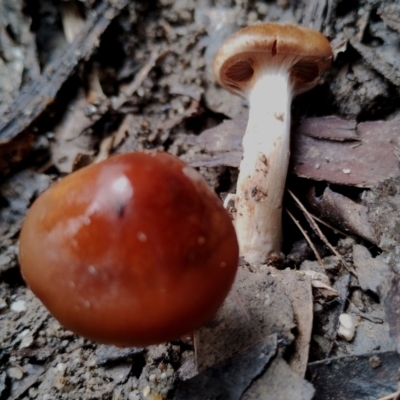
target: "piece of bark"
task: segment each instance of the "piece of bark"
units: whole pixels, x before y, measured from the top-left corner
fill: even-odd
[[[304,121],[292,131],[292,152],[290,172],[298,176],[316,180],[322,180],[334,183],[369,188],[376,186],[385,179],[400,176],[400,137],[398,133],[400,129],[400,121],[373,121],[360,123],[354,131],[354,121],[347,121],[341,120],[336,117],[322,117]],[[239,167],[242,153],[242,148],[241,144],[246,126],[246,119],[241,117],[222,124],[217,127],[208,130],[199,135],[197,145],[210,155],[200,153],[191,156],[187,161],[195,167],[205,166],[209,167],[224,166]]]
[[[372,187],[377,185],[382,181],[389,178],[400,176],[399,160],[396,154],[400,144],[399,130],[400,126],[400,121],[372,121],[361,123],[357,126],[357,134],[360,142],[348,141],[341,142],[330,140],[323,140],[307,135],[292,135],[292,148],[293,154],[291,172],[299,176],[317,180],[324,180],[334,183],[364,187]]]
[[[222,361],[232,357],[253,344],[263,340],[273,333],[277,334],[282,346],[288,346],[292,343],[294,338],[292,331],[295,326],[293,311],[291,302],[280,279],[274,277],[268,267],[262,266],[253,272],[244,267],[240,267],[233,287],[220,310],[211,322],[205,325],[195,332],[195,347],[198,371],[201,372]]]
[[[126,0],[109,1],[103,0],[96,9],[92,10],[83,30],[73,42],[61,58],[48,65],[40,76],[26,85],[10,107],[12,111],[0,118],[0,144],[9,142],[30,125],[50,103],[52,103],[61,87],[67,79],[74,71],[80,60],[88,58],[98,47],[99,38],[112,21],[130,1]]]
[[[357,122],[354,120],[347,120],[334,116],[327,116],[327,117],[305,118],[294,129],[295,135],[299,134],[321,139],[326,139],[336,141],[358,141],[360,139],[357,133]]]
[[[271,335],[263,341],[239,353],[235,356],[219,363],[192,378],[178,384],[173,400],[198,400],[211,399],[240,400],[244,391],[251,385],[252,381],[260,375],[266,368],[271,358],[275,355],[277,347],[277,339],[276,335]]]
[[[357,275],[361,288],[365,291],[370,290],[376,294],[378,294],[378,290],[381,283],[391,272],[390,267],[385,263],[381,260],[372,257],[370,253],[366,247],[357,244],[353,246],[353,262],[356,269]]]
[[[398,391],[398,373],[400,366],[400,356],[395,352],[382,352],[362,355],[334,358],[330,358],[326,360],[310,363],[308,369],[308,377],[314,386],[316,393],[316,399],[321,400],[344,400],[353,399],[374,400]]]
[[[369,241],[374,244],[377,244],[377,239],[368,218],[368,208],[364,205],[356,202],[341,194],[335,192],[328,187],[327,187],[321,196],[315,196],[315,188],[312,188],[309,192],[307,197],[308,203],[316,214],[324,220],[333,224],[342,230],[351,234],[355,234]]]
[[[196,144],[202,152],[186,156],[184,160],[194,167],[213,167],[222,166],[239,167],[243,153],[242,142],[247,123],[247,116],[245,117],[237,117],[231,120],[225,120],[217,126],[204,131],[196,138]]]
[[[246,390],[241,400],[285,400],[289,399],[304,400],[310,400],[313,398],[315,391],[311,384],[297,375],[283,359],[279,354],[273,360],[266,371]]]

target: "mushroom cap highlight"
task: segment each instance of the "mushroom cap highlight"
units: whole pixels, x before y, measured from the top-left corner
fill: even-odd
[[[245,97],[248,91],[252,89],[257,78],[258,72],[267,67],[274,69],[287,68],[290,72],[290,76],[293,87],[293,91],[295,95],[306,91],[314,87],[318,82],[320,76],[331,64],[333,57],[332,49],[327,38],[317,31],[301,26],[270,23],[261,23],[243,28],[229,37],[220,48],[215,57],[213,67],[215,79],[225,89],[235,94]]]
[[[23,276],[28,285],[60,323],[70,330],[95,341],[123,346],[143,346],[176,339],[208,321],[221,305],[233,282],[238,265],[238,244],[232,223],[220,200],[208,186],[199,173],[174,156],[162,152],[152,153],[137,152],[115,156],[100,163],[91,165],[71,174],[41,194],[31,207],[21,229],[19,259]]]

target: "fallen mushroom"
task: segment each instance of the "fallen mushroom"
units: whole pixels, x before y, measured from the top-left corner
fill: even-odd
[[[82,169],[70,175],[43,193],[34,203],[29,211],[21,231],[19,258],[23,276],[29,286],[59,322],[72,331],[96,341],[124,346],[142,346],[175,339],[207,322],[221,305],[233,282],[238,264],[238,245],[232,222],[217,196],[210,189],[200,174],[175,157],[162,152],[152,153],[137,152],[117,156]]]
[[[244,153],[240,166],[235,203],[236,211],[235,223],[241,254],[249,263],[264,263],[275,253],[279,253],[282,239],[281,217],[283,196],[290,152],[290,108],[292,97],[311,89],[317,84],[321,73],[330,66],[332,59],[332,51],[328,40],[318,32],[304,27],[269,23],[264,23],[243,28],[227,39],[216,55],[213,68],[216,81],[223,87],[232,93],[247,98],[249,102],[249,120],[243,141]]]

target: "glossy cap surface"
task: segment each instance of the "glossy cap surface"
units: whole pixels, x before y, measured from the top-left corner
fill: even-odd
[[[328,40],[320,33],[314,30],[300,26],[292,25],[283,25],[271,23],[261,23],[243,28],[229,37],[220,48],[215,57],[213,68],[215,79],[223,87],[234,94],[243,95],[253,87],[259,71],[266,67],[273,69],[286,68],[290,71],[294,94],[298,94],[308,90],[315,86],[321,73],[330,67],[333,57],[332,51]]]
[[[33,204],[26,218],[20,236],[20,263],[23,275],[28,285],[61,324],[75,332],[96,341],[124,346],[143,346],[175,339],[207,322],[218,309],[228,292],[234,279],[238,261],[238,246],[232,222],[217,196],[212,192],[200,174],[175,157],[165,153],[144,153],[138,152],[116,156],[73,173],[43,193]]]

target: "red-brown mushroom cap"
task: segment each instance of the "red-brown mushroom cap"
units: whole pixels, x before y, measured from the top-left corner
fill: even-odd
[[[331,64],[333,56],[329,41],[321,34],[314,30],[300,26],[269,23],[262,23],[243,28],[228,38],[223,44],[215,56],[213,68],[215,79],[223,87],[234,94],[243,95],[254,86],[258,71],[267,66],[278,69],[284,67],[290,69],[290,75],[293,86],[294,94],[299,94],[312,88],[317,84],[320,74],[328,68]]]
[[[238,246],[233,226],[219,199],[210,189],[199,173],[175,157],[164,153],[142,153],[138,152],[113,157],[103,162],[82,169],[70,175],[46,191],[35,201],[26,218],[21,232],[19,258],[23,275],[28,285],[57,319],[69,329],[93,340],[127,346],[142,346],[174,339],[198,327],[212,317],[226,296],[234,279],[238,258]]]

